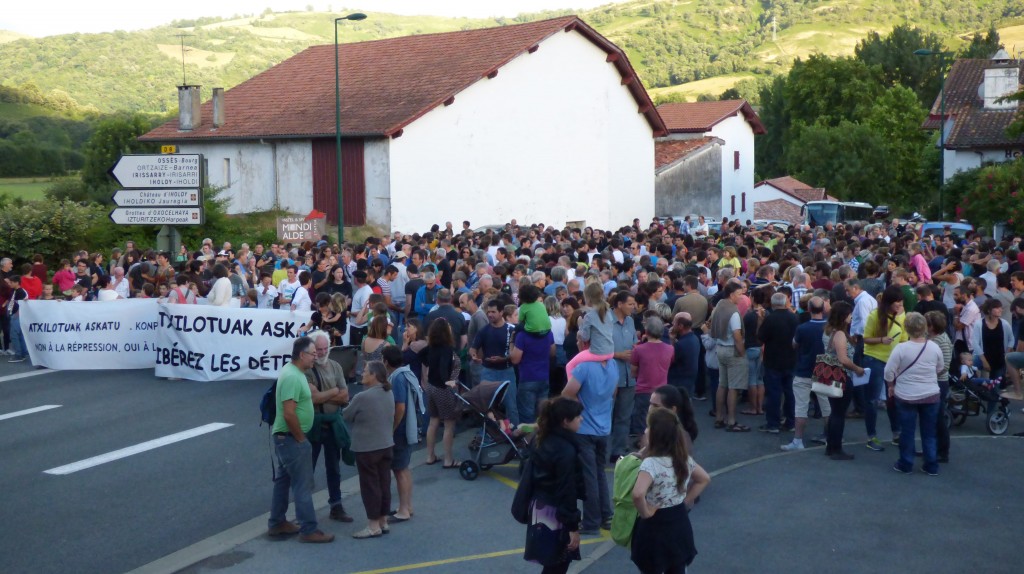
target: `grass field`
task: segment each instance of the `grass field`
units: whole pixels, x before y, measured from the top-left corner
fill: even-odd
[[[44,191],[54,183],[56,179],[40,177],[34,178],[0,178],[0,194],[6,195],[11,198],[20,198],[27,201],[38,200],[44,198]]]
[[[731,88],[743,80],[755,78],[754,74],[740,73],[708,78],[673,86],[648,90],[650,95],[654,100],[672,94],[682,93],[689,101],[695,101],[700,94],[708,94],[717,96],[727,89]]]

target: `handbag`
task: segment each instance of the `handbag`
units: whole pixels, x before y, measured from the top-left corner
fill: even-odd
[[[829,340],[828,346],[825,353],[817,355],[814,369],[812,374],[815,380],[812,384],[811,391],[830,398],[841,398],[849,381],[849,376],[845,369],[840,363],[832,345],[834,337],[834,332]],[[828,352],[829,348],[833,352]]]
[[[532,458],[527,458],[523,467],[523,471],[514,495],[511,507],[511,513],[514,519],[521,524],[529,524],[531,517],[531,509],[533,494],[533,465]]]

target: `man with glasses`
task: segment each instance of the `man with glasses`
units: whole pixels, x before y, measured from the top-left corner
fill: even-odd
[[[340,465],[341,446],[337,441],[334,428],[341,407],[348,403],[349,393],[342,366],[329,358],[330,338],[326,332],[318,329],[309,335],[314,342],[316,357],[311,367],[305,371],[305,376],[310,387],[314,408],[320,419],[320,433],[314,433],[310,438],[312,449],[312,463],[314,471],[321,449],[324,454],[330,512],[330,518],[342,522],[351,523],[354,519],[346,513],[342,505],[340,484],[341,480]]]
[[[290,364],[283,366],[277,381],[275,394],[276,416],[272,427],[275,461],[274,484],[268,534],[272,537],[281,537],[301,533],[300,540],[309,543],[326,543],[334,540],[334,535],[319,531],[312,497],[313,485],[313,450],[305,435],[313,428],[314,410],[311,389],[303,372],[313,367],[317,356],[313,340],[308,337],[300,337],[294,341]],[[289,489],[294,500],[296,517],[299,524],[287,521],[286,514],[289,502]]]

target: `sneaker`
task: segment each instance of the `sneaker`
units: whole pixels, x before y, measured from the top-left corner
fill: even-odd
[[[18,363],[26,361],[26,357],[20,356],[16,356],[8,360],[9,363]]]
[[[707,396],[705,395],[695,395],[693,398],[698,401],[705,401],[707,400]]]
[[[280,537],[293,535],[300,532],[300,527],[294,523],[285,521],[273,527],[268,530],[268,535],[272,537]]]
[[[794,432],[795,428],[791,426],[784,426],[779,430],[782,432]]]
[[[910,474],[913,472],[909,470],[904,470],[900,467],[898,462],[893,464],[893,470],[899,473],[906,474]]]
[[[871,450],[878,452],[881,452],[885,450],[884,446],[882,446],[881,442],[875,437],[873,437],[866,442],[866,447]]]
[[[795,439],[789,443],[785,445],[780,446],[781,451],[793,451],[802,450],[805,448],[802,441],[799,442]]]
[[[924,468],[921,468],[921,472],[928,475],[929,476],[938,476],[938,472],[937,470],[933,471],[930,471]]]
[[[894,436],[892,440],[890,441],[893,446],[899,446],[900,444],[900,437],[898,436]]]
[[[823,445],[827,444],[826,436],[824,433],[816,436],[810,439],[810,443],[811,442],[815,444]]]
[[[606,530],[610,531],[612,526],[612,521],[611,519],[607,519],[602,522],[601,526],[601,530]]]
[[[352,533],[352,538],[357,539],[378,538],[384,535],[381,530],[374,531],[370,530],[368,527],[353,534]],[[333,541],[333,536],[331,538]]]
[[[780,431],[779,428],[774,427],[770,427],[766,424],[767,425],[761,425],[758,430],[761,432],[764,432],[772,434],[779,434]]]

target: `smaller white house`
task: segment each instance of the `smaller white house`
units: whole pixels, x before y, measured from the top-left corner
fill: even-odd
[[[715,138],[720,141],[719,170],[718,180],[720,184],[717,200],[707,197],[695,198],[692,203],[711,206],[706,210],[685,212],[702,214],[711,219],[726,217],[743,221],[754,218],[753,204],[751,195],[754,183],[754,167],[755,135],[765,134],[765,129],[756,113],[746,100],[723,100],[721,101],[663,104],[657,108],[668,130],[668,136],[660,138],[658,142],[706,138]],[[670,178],[658,178],[665,183],[656,183],[656,205],[663,205],[658,197],[679,193],[670,186]]]
[[[986,165],[1008,161],[1024,155],[1024,136],[1014,138],[1007,135],[1006,130],[1018,113],[1018,101],[1002,101],[1003,97],[1018,92],[1024,79],[1024,68],[1021,60],[1013,59],[1001,48],[991,59],[959,59],[954,62],[944,83],[945,101],[945,117],[943,113],[942,93],[936,97],[929,116],[922,126],[926,129],[938,130],[941,124],[944,130],[943,169],[943,182],[957,173]]]
[[[816,188],[789,176],[784,176],[759,182],[754,186],[753,203],[754,219],[763,220],[776,220],[787,221],[793,224],[799,224],[802,219],[800,215],[801,208],[809,201],[828,200],[836,200],[836,198],[829,196],[824,188]]]

